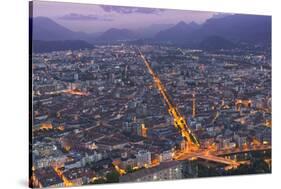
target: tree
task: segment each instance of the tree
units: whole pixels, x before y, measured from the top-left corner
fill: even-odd
[[[255,172],[256,173],[270,173],[271,171],[269,167],[265,162],[264,160],[260,159],[253,161],[253,169]]]
[[[131,166],[128,165],[126,168],[126,172],[129,173],[135,172],[134,171]]]
[[[95,180],[94,179],[93,184],[101,184],[106,183],[106,180],[104,178],[100,178]]]
[[[119,173],[117,171],[113,171],[109,173],[106,175],[107,184],[108,183],[114,183],[119,182]]]

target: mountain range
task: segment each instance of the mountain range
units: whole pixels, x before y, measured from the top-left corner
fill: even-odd
[[[82,40],[63,40],[49,41],[33,40],[32,46],[34,54],[35,53],[40,53],[56,51],[67,50],[73,50],[86,49],[90,49],[94,48],[94,45]]]
[[[159,32],[155,35],[154,39],[157,41],[168,41],[172,42],[179,43],[185,42],[188,36],[192,35],[194,31],[198,30],[200,27],[200,25],[199,25],[194,22],[187,24],[185,22],[181,21],[179,23],[172,27],[165,30]]]
[[[131,40],[135,40],[139,38],[139,37],[137,33],[127,29],[120,29],[112,28],[106,31],[97,38],[96,39],[97,41],[108,42],[114,41]]]
[[[181,21],[174,25],[170,24],[162,24],[146,27],[148,28],[143,28],[137,31],[126,29],[111,28],[104,32],[91,34],[82,32],[75,32],[61,25],[46,17],[36,17],[32,19],[32,39],[39,41],[41,45],[45,41],[67,41],[76,40],[80,41],[79,44],[81,44],[81,40],[88,43],[83,44],[89,48],[89,44],[94,44],[121,41],[131,41],[143,39],[155,43],[168,43],[200,48],[208,48],[206,49],[214,48],[216,49],[230,47],[234,47],[242,43],[269,45],[271,44],[271,17],[269,16],[246,15],[242,14],[233,14],[231,15],[227,15],[220,17],[213,17],[207,20],[202,24],[200,25],[194,22],[188,23]]]
[[[33,37],[33,40],[51,41],[62,40],[70,40],[85,39],[86,35],[85,37],[86,34],[79,32],[74,32],[57,23],[50,19],[46,17],[36,17],[32,19],[33,28],[32,26]]]
[[[159,32],[155,37],[156,40],[165,41],[169,41],[178,44],[184,44],[193,46],[200,44],[204,40],[209,37],[213,37],[211,41],[215,43],[215,39],[220,39],[220,42],[222,42],[222,37],[224,41],[228,40],[228,42],[236,43],[243,43],[241,42],[260,44],[271,44],[271,17],[267,16],[246,15],[236,14],[217,18],[218,17],[211,18],[201,25],[195,23],[191,23],[187,24],[183,22],[181,22],[169,29]]]

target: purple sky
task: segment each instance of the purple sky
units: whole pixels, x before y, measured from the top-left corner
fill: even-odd
[[[142,8],[99,5],[86,4],[70,3],[54,2],[34,1],[33,13],[34,17],[41,16],[49,17],[58,23],[74,31],[81,31],[90,33],[93,32],[99,32],[104,31],[110,28],[122,28],[133,29],[133,30],[145,28],[154,24],[175,24],[182,20],[188,23],[194,21],[200,23],[218,13],[210,12],[179,10],[160,9]]]

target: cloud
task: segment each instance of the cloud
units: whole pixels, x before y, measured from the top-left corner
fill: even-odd
[[[72,21],[92,21],[90,20],[95,21],[93,20],[100,21],[113,21],[113,19],[111,17],[107,16],[103,16],[90,14],[86,15],[74,13],[70,13],[60,17],[58,18],[60,19]]]
[[[116,12],[122,14],[130,14],[134,13],[149,14],[158,14],[163,11],[164,11],[164,9],[150,8],[146,8],[130,7],[114,6],[104,5],[100,5],[101,8],[106,12]]]

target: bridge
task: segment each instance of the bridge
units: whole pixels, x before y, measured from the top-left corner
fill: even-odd
[[[267,145],[253,145],[253,148],[225,150],[216,151],[212,151],[207,149],[201,149],[199,142],[195,135],[192,132],[190,128],[187,124],[185,119],[180,113],[178,109],[169,96],[166,89],[159,78],[153,70],[149,63],[139,48],[138,50],[140,55],[148,70],[154,81],[156,87],[164,100],[166,105],[167,105],[169,114],[173,117],[174,122],[174,126],[176,127],[187,142],[189,149],[186,151],[181,151],[175,154],[173,159],[177,160],[202,159],[215,162],[220,163],[227,165],[226,169],[236,168],[241,164],[234,160],[228,159],[220,156],[229,154],[265,150],[271,149],[271,146]],[[219,116],[218,112],[214,119],[214,120]],[[193,96],[194,99],[194,93]],[[249,103],[249,101],[246,102]]]
[[[187,124],[185,118],[181,115],[176,106],[172,101],[168,94],[166,89],[159,78],[155,73],[143,54],[142,53],[138,48],[138,50],[140,55],[155,83],[156,87],[160,93],[164,100],[168,108],[169,115],[170,114],[173,118],[174,122],[174,126],[178,129],[183,137],[187,142],[188,146],[193,149],[198,149],[200,145],[198,140],[192,132],[190,128]]]
[[[235,160],[228,159],[221,157],[215,155],[209,154],[205,151],[199,151],[201,152],[183,153],[178,155],[173,158],[176,160],[182,160],[180,161],[189,160],[200,159],[205,160],[222,164],[226,165],[225,169],[229,169],[236,168],[240,165],[240,163],[235,161]]]
[[[230,150],[226,150],[214,151],[214,152],[203,149],[200,149],[196,152],[178,152],[173,158],[176,160],[184,160],[201,159],[205,160],[219,163],[224,164],[228,166],[227,168],[234,167],[238,167],[242,162],[238,162],[234,160],[225,158],[220,156],[224,156],[234,154],[251,152],[269,150],[271,150],[271,146],[269,145],[261,145],[254,147],[252,149],[246,148],[248,149],[240,149],[238,148]]]
[[[219,156],[228,155],[242,153],[257,151],[260,151],[271,150],[271,145],[266,145],[260,144],[262,145],[256,145],[251,148],[245,148],[239,149],[239,148],[224,150],[222,150],[214,152],[214,155]]]

